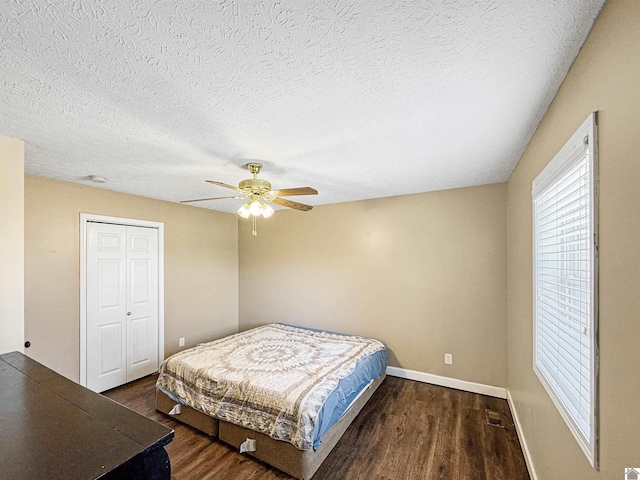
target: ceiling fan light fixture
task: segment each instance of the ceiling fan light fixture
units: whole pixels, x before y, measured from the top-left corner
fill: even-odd
[[[251,215],[258,216],[262,214],[263,210],[263,206],[261,201],[259,200],[254,200],[250,202],[249,209]]]
[[[240,207],[237,212],[242,218],[249,218],[250,214],[251,215],[249,202],[247,202]]]
[[[235,198],[245,199],[246,201],[237,211],[238,215],[246,220],[252,217],[253,228],[251,233],[257,237],[257,217],[261,216],[266,219],[271,217],[275,211],[271,204],[272,203],[285,207],[301,211],[309,211],[314,207],[280,197],[303,195],[316,195],[318,191],[310,187],[301,187],[276,190],[271,190],[271,183],[256,176],[261,172],[262,165],[258,163],[249,163],[247,166],[253,178],[240,181],[237,187],[222,182],[211,180],[205,180],[205,182],[232,190],[237,193],[235,196],[204,198],[180,201],[186,203]]]
[[[265,204],[262,210],[262,215],[265,219],[270,217],[271,216],[272,216],[275,211],[270,205],[266,204]]]

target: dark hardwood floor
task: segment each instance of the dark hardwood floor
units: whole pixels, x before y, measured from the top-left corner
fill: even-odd
[[[460,480],[525,480],[529,478],[507,402],[499,399],[388,376],[314,476],[313,480],[371,479],[390,480]],[[254,480],[292,479],[288,475],[238,452],[220,441],[207,436],[156,411],[154,407],[154,387],[156,376],[150,376],[104,393],[110,398],[175,430],[175,440],[166,448],[172,464],[172,478],[176,480],[227,479]],[[485,409],[490,409],[500,414],[504,428],[487,425]]]

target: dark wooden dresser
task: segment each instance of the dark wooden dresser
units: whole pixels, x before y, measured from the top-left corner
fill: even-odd
[[[18,352],[0,355],[0,476],[3,480],[34,479],[106,479],[110,480],[139,479],[169,480],[171,476],[169,458],[163,447],[171,442],[174,434],[172,430],[109,399],[93,392],[71,381]]]

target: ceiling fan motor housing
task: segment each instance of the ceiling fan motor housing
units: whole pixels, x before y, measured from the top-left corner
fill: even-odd
[[[272,190],[270,182],[256,178],[262,168],[262,164],[258,163],[249,163],[247,166],[249,170],[253,175],[253,179],[242,180],[239,184],[239,188],[247,193],[247,194],[261,196]]]
[[[240,189],[250,194],[255,194],[262,195],[272,190],[270,182],[255,178],[251,179],[242,180],[239,184],[239,189]]]

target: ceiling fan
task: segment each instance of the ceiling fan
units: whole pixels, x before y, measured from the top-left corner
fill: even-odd
[[[250,163],[246,166],[254,178],[242,180],[237,187],[221,182],[209,180],[204,181],[236,191],[239,195],[220,197],[215,197],[181,201],[180,203],[189,203],[213,200],[228,199],[246,199],[245,203],[239,208],[238,213],[243,218],[253,217],[253,235],[257,237],[256,218],[260,215],[267,219],[275,212],[270,203],[302,211],[309,211],[314,207],[279,197],[305,195],[316,195],[318,190],[308,187],[302,187],[278,190],[271,190],[271,183],[265,180],[256,178],[262,168],[262,163]]]

